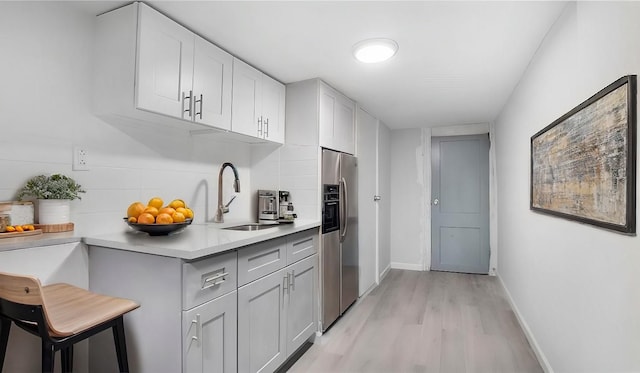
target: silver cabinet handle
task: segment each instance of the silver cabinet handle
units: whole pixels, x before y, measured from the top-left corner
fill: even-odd
[[[292,279],[290,287],[292,291],[295,291],[295,272],[296,271],[292,270],[291,275]]]
[[[187,97],[185,92],[182,93],[182,107],[183,113],[188,113],[188,117],[190,117],[192,116],[192,112],[191,108],[192,104],[193,92],[191,89],[189,92],[189,97],[188,95]],[[185,102],[188,98],[189,100],[189,104],[186,110],[185,107]]]
[[[194,117],[199,115],[199,119],[202,119],[203,105],[203,96],[204,95],[200,94],[200,98],[199,100],[195,99],[193,107],[195,112],[196,103],[200,103],[200,111],[194,113]]]
[[[196,335],[192,336],[192,340],[194,340],[198,342],[198,346],[201,346],[201,337],[202,329],[201,318],[200,314],[196,314],[196,319],[192,321],[192,326],[195,322],[196,326]]]
[[[434,205],[438,205],[439,203],[439,199],[435,198],[437,199],[434,199],[433,203]]]
[[[289,275],[287,272],[287,277],[286,275],[283,279],[283,295],[285,294],[285,290],[288,294],[289,290]]]
[[[262,117],[261,115],[258,119],[258,137],[260,137],[261,138],[263,134],[263,122]]]
[[[207,278],[203,281],[203,285],[201,289],[202,290],[210,288],[217,285],[221,284],[227,280],[223,278],[229,274],[228,272],[224,272]],[[219,281],[217,280],[222,279]]]
[[[268,117],[265,121],[265,129],[266,127],[264,138],[268,138],[269,136],[269,121]]]

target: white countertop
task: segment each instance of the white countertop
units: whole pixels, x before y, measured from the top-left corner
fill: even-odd
[[[31,236],[0,239],[0,251],[23,249],[82,241],[89,245],[178,258],[192,260],[267,240],[318,227],[322,224],[318,221],[308,220],[297,220],[293,223],[276,225],[272,228],[254,231],[241,231],[221,229],[230,226],[240,225],[240,223],[231,223],[221,224],[209,223],[191,224],[185,230],[169,236],[150,236],[146,233],[135,231],[128,227],[112,233],[82,237],[73,232],[49,233]]]
[[[293,223],[277,225],[271,228],[255,231],[241,231],[221,229],[230,226],[239,225],[238,223],[232,224],[192,224],[182,231],[173,235],[163,236],[150,236],[146,233],[134,231],[128,228],[122,231],[109,234],[85,237],[82,239],[87,245],[104,247],[142,253],[192,260],[267,240],[318,227],[320,226],[320,221],[311,221],[297,220]]]

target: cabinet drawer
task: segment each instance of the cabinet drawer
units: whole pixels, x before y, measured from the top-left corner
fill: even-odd
[[[238,286],[241,286],[282,268],[286,265],[286,238],[279,238],[238,249]]]
[[[183,270],[182,274],[183,286],[183,309],[186,310],[227,293],[236,289],[237,285],[237,252],[233,251],[228,253],[190,262],[183,263]]]
[[[293,234],[288,237],[286,251],[287,263],[288,265],[296,262],[317,252],[318,244],[318,229],[312,229]]]

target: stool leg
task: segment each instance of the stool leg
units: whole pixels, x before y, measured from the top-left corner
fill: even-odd
[[[42,343],[42,373],[52,373],[54,366],[55,350],[53,344],[43,340]]]
[[[11,320],[3,318],[0,318],[0,372],[2,372],[6,351],[7,348],[11,324]]]
[[[62,372],[65,373],[71,373],[73,370],[73,345],[70,345],[70,346],[66,348],[61,350],[61,360]]]
[[[119,369],[121,373],[128,373],[129,371],[127,353],[126,349],[125,334],[123,320],[123,315],[114,321],[116,321],[112,329],[113,329],[114,340],[115,344]]]

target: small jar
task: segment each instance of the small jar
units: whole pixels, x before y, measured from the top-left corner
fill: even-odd
[[[10,219],[10,215],[6,214],[0,214],[0,233],[5,232],[6,232],[6,230],[7,226],[11,225]]]

